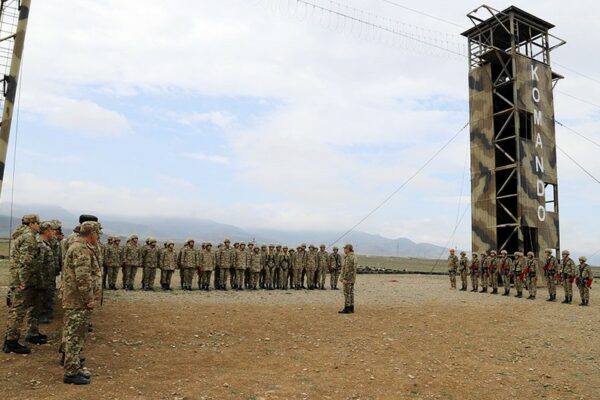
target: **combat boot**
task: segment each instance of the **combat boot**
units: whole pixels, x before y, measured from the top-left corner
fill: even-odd
[[[45,314],[41,316],[40,317],[38,321],[38,322],[42,324],[48,324],[50,323],[50,319],[49,319],[48,315]]]
[[[578,305],[581,306],[585,306],[586,305],[585,300],[582,300],[580,304]]]
[[[522,298],[523,295],[522,292],[519,291],[515,297],[518,298]]]
[[[91,383],[91,379],[86,377],[82,374],[79,371],[75,376],[64,375],[63,379],[63,383],[68,384],[82,385],[86,385]]]
[[[493,288],[493,290],[491,294],[495,294],[494,295],[498,294],[498,288]]]
[[[564,304],[568,304],[569,302],[569,296],[565,296],[564,300],[560,303]]]
[[[350,312],[350,308],[349,306],[345,306],[343,310],[338,311],[338,313],[343,314],[351,313]]]
[[[39,345],[46,344],[47,342],[47,336],[39,333],[36,335],[27,335],[25,339],[25,341],[30,343]]]
[[[354,313],[354,305],[350,305],[352,306],[349,306],[349,313]]]
[[[3,347],[3,352],[5,353],[26,354],[30,354],[31,350],[26,346],[19,344],[17,340],[5,340]]]
[[[568,296],[568,304],[571,304],[572,300],[572,296]]]
[[[487,293],[487,288],[482,288],[480,292],[481,293]]]

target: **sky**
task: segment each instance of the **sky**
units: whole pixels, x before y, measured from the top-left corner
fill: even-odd
[[[449,24],[379,0],[313,1],[384,26],[394,26],[411,37],[383,34],[291,0],[218,0],[186,1],[130,0],[33,1],[24,54],[17,121],[13,125],[1,211],[13,192],[15,204],[55,204],[75,213],[205,218],[246,228],[343,231],[353,226],[402,184],[468,121],[467,58],[419,43],[421,39],[464,54],[467,42],[459,33],[471,26],[465,15],[481,3],[470,1],[396,2],[454,23]],[[427,168],[356,229],[366,232],[470,249],[468,132],[466,128]],[[553,67],[567,78],[558,83],[555,99],[556,119],[600,142],[600,58],[592,49],[600,48],[600,34],[593,23],[600,17],[599,3],[579,0],[577,5],[553,1],[521,1],[514,4],[558,26],[551,32],[568,42],[553,53],[552,61],[569,68]],[[562,246],[590,255],[600,249],[599,185],[560,153],[558,160]],[[600,176],[599,148],[561,128],[557,128],[557,143],[596,176]],[[492,6],[501,10],[511,3],[497,0]],[[574,95],[595,105],[570,98]]]

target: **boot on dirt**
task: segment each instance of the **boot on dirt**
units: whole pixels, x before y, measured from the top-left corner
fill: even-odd
[[[564,304],[568,304],[569,302],[569,296],[565,296],[564,300],[560,303]]]
[[[30,354],[31,350],[26,346],[19,344],[17,340],[5,340],[3,347],[3,352],[5,353],[26,354]]]
[[[86,378],[83,374],[79,373],[73,376],[65,375],[64,375],[63,379],[63,383],[68,384],[82,385],[86,385],[91,383],[91,378]]]
[[[480,292],[481,293],[487,293],[487,288],[482,288]]]
[[[491,294],[495,294],[494,295],[498,294],[498,288],[494,288]]]
[[[572,296],[569,296],[568,299],[568,304],[571,304],[572,300]]]
[[[27,335],[25,339],[26,342],[33,344],[39,345],[46,344],[47,342],[47,336],[39,333],[36,335]]]
[[[341,314],[346,314],[350,313],[350,309],[349,306],[346,306],[341,310],[337,312]]]
[[[354,313],[354,305],[350,305],[352,306],[349,306],[349,313]]]

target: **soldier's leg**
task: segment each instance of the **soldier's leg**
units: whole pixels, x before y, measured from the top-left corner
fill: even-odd
[[[183,291],[184,287],[184,270],[183,268],[179,268],[180,286],[180,287]]]
[[[220,268],[218,267],[216,267],[214,271],[214,285],[215,289],[219,289],[220,287]]]
[[[142,273],[141,280],[141,287],[142,289],[146,289],[147,278],[147,274],[148,270],[146,267],[141,267],[141,275]]]
[[[236,283],[235,269],[230,267],[229,275],[230,273],[230,286],[235,289]]]
[[[138,267],[137,266],[133,266],[131,270],[130,283],[130,288],[134,289],[133,288],[135,287],[135,283],[136,277],[138,271]]]
[[[151,274],[149,280],[149,286],[152,290],[154,287],[156,275],[156,268],[152,268],[151,270]]]
[[[590,294],[590,288],[586,285],[584,285],[584,292],[585,304],[587,305],[589,304]]]
[[[40,335],[39,328],[39,319],[44,309],[44,305],[43,305],[45,290],[33,290],[32,293],[32,299],[31,306],[27,308],[26,313],[27,337],[34,337]]]
[[[170,270],[171,271],[167,271],[165,285],[168,290],[170,290],[171,286],[171,282],[174,271]]]
[[[113,289],[116,288],[116,284],[118,273],[118,268],[116,267],[110,267],[109,270],[109,287]]]
[[[345,303],[345,307],[350,307],[352,302],[351,297],[351,284],[344,284],[343,286],[343,290]]]
[[[127,289],[128,288],[128,284],[130,272],[130,266],[123,266],[122,269],[123,274],[122,279],[122,287],[123,289]]]
[[[64,347],[65,360],[64,363],[64,375],[71,376],[77,375],[81,368],[80,359],[80,354],[87,336],[90,312],[85,310],[65,310],[65,320],[63,329]]]
[[[21,326],[28,310],[32,303],[32,296],[31,289],[22,289],[18,287],[14,287],[12,294],[12,303],[8,311],[7,320],[7,330],[5,339],[9,341],[18,341],[20,337]]]
[[[533,297],[534,298],[536,297],[537,289],[537,280],[538,279],[534,278],[531,280],[530,287],[530,293]]]

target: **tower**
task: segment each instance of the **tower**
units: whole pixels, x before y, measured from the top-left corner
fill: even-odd
[[[469,89],[472,213],[472,251],[506,250],[510,253],[517,251],[532,251],[538,256],[547,248],[560,250],[557,165],[553,97],[554,84],[563,77],[551,71],[550,52],[566,42],[548,34],[553,25],[514,6],[500,12],[484,5],[467,15],[475,26],[463,33],[469,43]],[[483,12],[487,18],[481,18]]]

